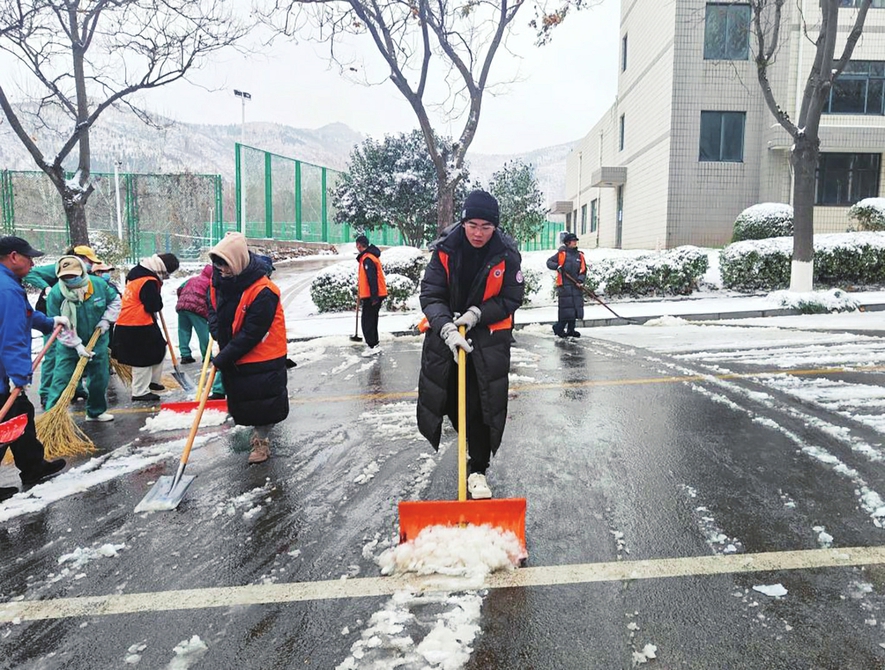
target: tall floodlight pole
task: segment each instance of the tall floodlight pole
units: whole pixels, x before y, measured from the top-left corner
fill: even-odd
[[[244,153],[243,149],[245,145],[245,105],[247,100],[251,100],[251,94],[247,92],[234,89],[234,94],[241,99],[241,132],[239,164],[240,168],[239,176],[240,182],[240,199],[241,203],[240,210],[240,229],[245,235],[246,229],[246,187],[244,175]]]
[[[579,180],[577,196],[577,203],[576,216],[574,222],[574,230],[573,232],[577,234],[579,230],[578,221],[581,216],[581,201],[582,179],[582,151],[579,151],[578,155],[579,159]]]
[[[119,171],[122,161],[119,159],[114,159],[114,166],[115,191],[116,205],[116,212],[118,236],[121,242],[123,241],[123,233],[122,218]]]

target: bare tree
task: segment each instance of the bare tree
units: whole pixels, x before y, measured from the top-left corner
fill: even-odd
[[[454,219],[453,196],[460,182],[465,178],[464,159],[478,128],[484,94],[489,90],[492,64],[501,47],[505,48],[516,15],[527,3],[521,0],[268,0],[268,4],[262,12],[265,22],[280,34],[290,37],[303,36],[329,44],[331,59],[345,72],[356,71],[352,64],[340,59],[337,49],[340,39],[348,35],[368,35],[389,70],[389,77],[414,111],[436,171],[438,194],[437,216],[440,231]],[[463,127],[450,152],[436,144],[434,138],[448,133],[435,133],[428,110],[432,103],[428,89],[441,84],[448,92],[448,98],[441,105],[450,119],[463,119]],[[529,24],[537,30],[539,44],[547,43],[553,28],[561,23],[570,9],[597,4],[600,0],[563,0],[556,10],[550,12],[542,5],[535,5],[535,17]]]
[[[151,117],[128,99],[132,94],[162,86],[184,78],[189,71],[200,66],[209,54],[234,44],[247,30],[232,14],[223,0],[0,0],[0,15],[6,28],[0,34],[0,48],[14,56],[41,90],[38,100],[24,99],[14,107],[7,92],[12,73],[0,74],[0,105],[12,129],[41,169],[47,174],[61,196],[73,244],[88,244],[86,203],[95,186],[90,179],[90,129],[110,106],[125,106],[147,122]],[[47,145],[55,134],[60,145],[51,159],[38,144],[37,130],[46,131],[41,144]],[[74,177],[67,180],[63,164],[76,147],[78,152]],[[59,124],[71,130],[58,133]]]
[[[755,57],[759,82],[767,105],[777,121],[792,137],[793,143],[790,159],[793,170],[794,242],[791,278],[791,291],[808,291],[812,290],[813,270],[813,215],[816,171],[820,152],[820,121],[832,87],[850,59],[862,32],[867,13],[872,0],[858,0],[854,21],[838,61],[834,60],[838,35],[839,11],[842,0],[819,0],[820,22],[817,37],[813,42],[816,48],[814,60],[806,81],[797,119],[793,120],[776,99],[769,80],[769,70],[774,63],[785,32],[784,0],[751,0],[753,34],[755,38]],[[800,39],[811,39],[805,17],[799,16],[803,34]]]

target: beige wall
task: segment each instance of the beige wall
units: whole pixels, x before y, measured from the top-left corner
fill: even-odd
[[[706,0],[621,0],[620,36],[628,35],[627,70],[623,72],[618,58],[618,96],[609,110],[567,159],[567,196],[574,204],[580,226],[580,206],[598,197],[600,214],[599,247],[616,246],[616,188],[590,188],[590,175],[602,165],[626,167],[622,247],[627,248],[670,248],[684,244],[717,246],[729,243],[735,217],[745,208],[760,202],[792,202],[792,179],[788,152],[793,140],[774,119],[761,94],[752,57],[745,61],[704,61],[703,52]],[[776,100],[794,118],[814,55],[814,45],[801,35],[795,3],[785,3],[785,24],[790,32],[768,74]],[[746,113],[743,163],[699,162],[700,111],[738,111]],[[885,116],[825,115],[821,123],[822,151],[866,152],[885,151]],[[854,60],[885,60],[885,9],[870,9],[862,39],[855,51]],[[815,207],[815,232],[844,232],[848,222],[846,207]],[[840,50],[846,39],[855,10],[841,9]],[[817,0],[797,0],[808,16],[817,16]],[[617,150],[620,115],[625,117],[625,150]],[[582,247],[596,246],[596,239],[582,238]],[[583,191],[578,195],[579,164]]]

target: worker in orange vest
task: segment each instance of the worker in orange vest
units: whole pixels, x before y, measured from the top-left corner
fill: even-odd
[[[279,288],[267,277],[267,264],[248,249],[245,236],[238,232],[229,232],[209,253],[213,267],[208,314],[209,329],[219,346],[219,352],[213,359],[215,367],[224,373],[223,382],[229,412],[236,424],[253,426],[248,463],[255,464],[267,461],[270,455],[270,432],[274,425],[285,420],[289,412],[287,385],[287,341],[285,321]]]
[[[161,380],[167,345],[156,316],[163,308],[161,290],[163,280],[178,269],[179,262],[175,254],[166,253],[143,258],[127,275],[121,310],[114,329],[112,349],[117,362],[132,367],[132,401],[155,402],[161,397],[155,392],[165,390]]]
[[[584,320],[584,293],[582,289],[587,273],[587,265],[583,252],[577,249],[579,238],[572,232],[567,232],[562,239],[563,243],[558,252],[547,260],[546,264],[549,269],[557,271],[556,280],[556,289],[558,297],[558,322],[552,327],[555,334],[560,337],[580,337],[580,333],[575,328],[577,320]]]
[[[355,241],[358,252],[357,261],[359,265],[358,272],[358,294],[362,310],[361,325],[364,338],[368,348],[363,352],[362,357],[369,357],[380,353],[378,326],[379,314],[383,301],[387,296],[386,280],[380,259],[380,251],[377,246],[370,244],[369,239],[364,235],[359,235]]]
[[[418,390],[417,417],[419,430],[436,450],[439,446],[443,417],[447,415],[456,430],[458,423],[457,361],[460,349],[467,353],[467,403],[468,491],[472,499],[487,499],[493,496],[485,474],[491,458],[501,444],[507,413],[513,316],[523,300],[525,288],[520,255],[514,241],[499,230],[499,204],[491,194],[477,190],[467,195],[459,225],[449,227],[433,245],[434,250],[421,283],[420,302],[426,321]],[[459,333],[460,325],[466,328],[466,338]]]

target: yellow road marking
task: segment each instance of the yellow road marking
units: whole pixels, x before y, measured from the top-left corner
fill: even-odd
[[[731,379],[744,379],[767,376],[842,374],[856,372],[885,372],[885,366],[866,366],[864,367],[845,367],[791,370],[778,369],[744,373],[731,373],[673,376],[625,379],[590,380],[570,382],[523,384],[510,387],[511,392],[522,392],[542,390],[651,384],[697,382],[712,379],[726,380]],[[417,397],[417,391],[406,391],[402,392],[344,394],[340,395],[299,397],[290,395],[290,402],[297,405],[319,403],[362,401],[383,401],[412,399]],[[155,413],[161,409],[158,405],[148,407],[114,408],[113,413],[130,414]],[[78,416],[84,412],[77,412]]]
[[[860,566],[885,563],[885,546],[723,555],[533,567],[493,574],[481,582],[442,576],[400,576],[224,587],[25,601],[13,601],[0,604],[0,623],[7,623],[64,618],[184,610],[308,601],[390,596],[398,591],[425,592],[444,592],[487,588],[491,589],[537,587],[629,580],[673,578],[680,577]]]

